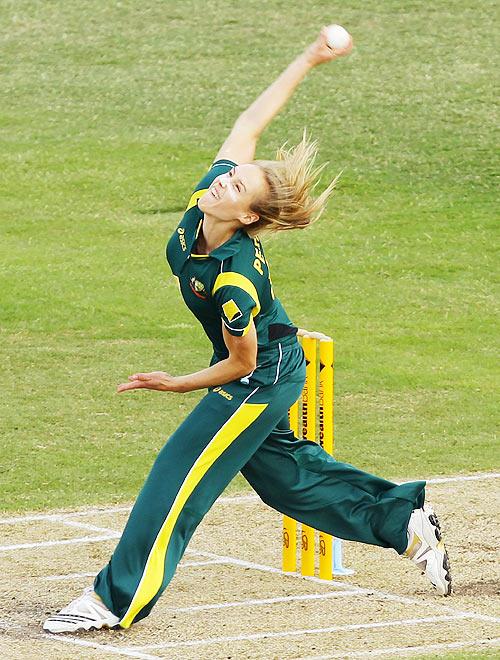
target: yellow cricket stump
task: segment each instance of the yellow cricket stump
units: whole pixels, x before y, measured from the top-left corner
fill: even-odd
[[[306,376],[301,398],[302,402],[302,438],[314,441],[316,436],[316,375],[317,367],[316,360],[317,356],[316,343],[315,339],[308,337],[304,337],[302,344],[306,361]],[[313,576],[315,571],[315,533],[313,528],[303,524],[301,536],[301,574],[307,576]]]
[[[320,340],[320,353],[319,360],[320,364],[319,377],[319,441],[324,450],[333,456],[334,448],[334,428],[333,424],[334,414],[333,404],[334,378],[333,366],[334,362],[334,346],[332,340]],[[333,541],[332,536],[320,531],[319,536],[319,578],[331,581],[333,577]]]
[[[306,361],[306,378],[301,397],[289,410],[290,426],[295,436],[314,441],[316,440],[317,404],[317,365],[319,356],[319,443],[328,453],[333,454],[334,444],[334,404],[333,400],[334,384],[334,347],[332,338],[315,332],[313,337],[303,336],[302,343]],[[297,522],[288,516],[283,517],[283,572],[293,572],[297,571],[297,549],[296,544]],[[301,536],[301,575],[313,576],[315,572],[315,530],[307,525],[302,525]],[[319,531],[319,577],[328,581],[333,578],[333,551],[332,536]],[[299,435],[299,425],[301,421],[301,432]]]
[[[284,516],[283,521],[283,551],[282,570],[285,572],[296,572],[297,568],[297,560],[296,556],[297,548],[296,540],[297,524],[295,520],[287,516]]]

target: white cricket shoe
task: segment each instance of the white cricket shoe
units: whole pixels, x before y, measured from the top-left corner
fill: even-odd
[[[52,633],[73,632],[84,630],[107,628],[112,628],[118,625],[120,619],[111,612],[104,604],[97,594],[93,591],[93,587],[88,587],[81,596],[73,601],[59,612],[49,617],[44,623],[43,629]]]
[[[408,546],[404,555],[410,558],[429,579],[440,595],[447,596],[451,594],[451,579],[449,558],[442,538],[439,521],[431,506],[425,504],[423,508],[413,510],[408,524]]]

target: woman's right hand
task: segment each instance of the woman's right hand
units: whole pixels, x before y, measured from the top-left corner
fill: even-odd
[[[329,337],[323,333],[314,331],[309,331],[298,327],[297,336],[301,337],[305,337],[322,340],[328,340],[331,338]]]
[[[118,393],[135,389],[148,389],[160,391],[182,392],[182,377],[176,377],[162,371],[144,373],[137,373],[128,377],[128,382],[120,384],[117,388]]]
[[[309,62],[313,66],[332,61],[337,58],[348,55],[352,51],[353,45],[352,37],[349,44],[345,49],[333,49],[328,46],[327,39],[327,26],[323,26],[315,42],[314,42],[307,47],[305,54]]]

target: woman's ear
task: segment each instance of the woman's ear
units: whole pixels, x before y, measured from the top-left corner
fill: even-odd
[[[257,213],[249,211],[250,212],[246,213],[239,218],[240,222],[241,222],[246,225],[250,225],[258,221],[259,220],[259,216]]]

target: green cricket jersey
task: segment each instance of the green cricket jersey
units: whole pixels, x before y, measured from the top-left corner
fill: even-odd
[[[234,336],[244,336],[249,330],[252,318],[256,327],[259,352],[286,337],[290,337],[296,334],[297,329],[291,322],[279,300],[274,295],[268,265],[260,240],[249,236],[245,231],[239,230],[227,241],[207,255],[191,254],[203,221],[203,213],[198,207],[197,201],[206,191],[217,177],[229,171],[236,163],[225,159],[214,162],[210,170],[195,188],[182,219],[167,245],[166,254],[171,270],[178,280],[182,296],[187,306],[201,323],[214,348],[215,357],[219,360],[228,356],[222,333],[222,323]]]

